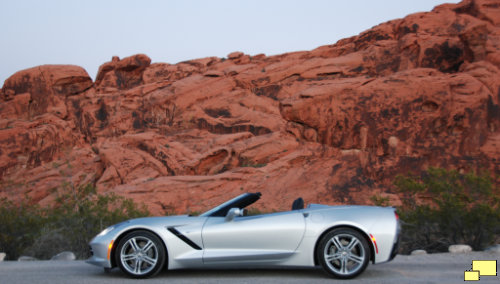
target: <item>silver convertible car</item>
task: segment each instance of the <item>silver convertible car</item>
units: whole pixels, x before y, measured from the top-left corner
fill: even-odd
[[[107,228],[95,237],[90,243],[92,256],[86,262],[103,267],[106,272],[117,266],[127,275],[134,278],[143,278],[153,276],[163,269],[208,268],[268,267],[285,266],[312,267],[320,265],[329,275],[339,278],[353,278],[365,270],[369,261],[375,264],[390,261],[395,257],[400,239],[400,227],[398,217],[394,208],[367,206],[332,206],[311,204],[305,208],[302,198],[295,200],[290,211],[248,216],[245,208],[260,199],[261,193],[245,193],[198,216],[178,216],[152,217],[129,220]]]

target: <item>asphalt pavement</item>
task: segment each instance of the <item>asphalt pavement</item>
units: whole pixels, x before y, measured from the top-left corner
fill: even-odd
[[[82,261],[38,261],[26,262],[8,261],[0,262],[0,283],[12,284],[25,283],[49,284],[70,283],[176,283],[470,283],[464,281],[464,270],[471,270],[472,260],[497,260],[497,276],[481,276],[480,281],[470,282],[471,283],[500,283],[500,278],[498,273],[499,253],[473,252],[465,254],[448,254],[450,253],[411,256],[399,255],[391,262],[369,266],[363,274],[352,280],[338,280],[330,278],[320,268],[306,269],[273,269],[187,270],[165,271],[161,272],[154,278],[142,280],[129,279],[117,269],[113,269],[110,273],[104,273],[103,269],[86,263]]]

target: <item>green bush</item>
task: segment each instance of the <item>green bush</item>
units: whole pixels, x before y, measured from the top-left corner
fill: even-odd
[[[38,236],[43,225],[44,217],[42,216],[41,209],[37,206],[29,206],[27,197],[18,206],[5,198],[2,199],[0,199],[0,252],[5,252],[7,255],[7,259],[16,259],[25,248],[31,245]]]
[[[498,194],[494,190],[494,183],[488,173],[477,174],[471,173],[462,174],[455,170],[448,170],[437,168],[430,168],[420,176],[409,175],[405,176],[397,176],[394,183],[398,189],[403,204],[397,209],[403,224],[403,238],[402,249],[404,254],[414,249],[424,249],[430,252],[436,252],[447,251],[448,246],[452,244],[468,244],[475,250],[481,250],[495,241],[500,233],[500,200]]]
[[[113,194],[97,194],[94,185],[87,185],[75,187],[69,184],[65,184],[56,190],[57,200],[51,207],[41,208],[37,206],[26,206],[27,201],[23,201],[20,206],[15,206],[12,202],[5,200],[0,200],[1,205],[0,214],[0,251],[5,251],[9,259],[16,259],[22,254],[33,256],[42,259],[48,259],[62,251],[72,251],[80,259],[89,257],[88,243],[95,235],[108,226],[128,219],[147,216],[150,214],[145,207],[136,205],[133,201]]]
[[[390,206],[390,201],[388,197],[384,197],[378,194],[371,196],[370,199],[374,205],[379,206],[385,207]]]

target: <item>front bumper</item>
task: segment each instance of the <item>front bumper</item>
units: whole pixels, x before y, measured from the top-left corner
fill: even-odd
[[[112,266],[109,260],[102,258],[100,258],[95,256],[91,256],[90,258],[86,260],[86,263],[92,264],[101,267],[108,268],[112,268]]]
[[[112,242],[108,240],[104,240],[101,238],[96,238],[90,243],[90,247],[91,257],[85,261],[87,262],[87,263],[106,268],[112,268],[112,264],[111,260],[112,259],[108,259],[108,255],[111,258],[111,254],[108,254],[109,243]]]

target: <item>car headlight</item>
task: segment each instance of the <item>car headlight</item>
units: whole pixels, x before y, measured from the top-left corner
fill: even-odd
[[[97,236],[101,236],[105,235],[111,231],[115,228],[115,226],[111,226],[107,228],[100,232]]]

